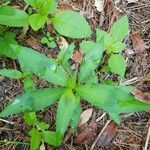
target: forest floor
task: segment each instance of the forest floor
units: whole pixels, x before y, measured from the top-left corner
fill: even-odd
[[[128,65],[125,78],[120,83],[124,85],[134,85],[136,90],[133,93],[136,97],[143,100],[143,101],[150,102],[150,0],[104,0],[104,4],[95,6],[95,0],[59,0],[59,8],[63,10],[71,9],[79,12],[86,17],[92,29],[100,28],[105,30],[109,30],[112,24],[119,18],[124,15],[128,15],[130,26],[130,34],[125,40],[127,46],[123,53],[127,61]],[[122,115],[122,122],[120,126],[118,126],[110,120],[106,113],[91,106],[86,103],[82,103],[83,111],[90,116],[88,120],[85,124],[78,128],[77,132],[73,136],[68,129],[61,146],[58,150],[123,150],[150,150],[150,128],[150,112],[144,112]],[[26,142],[30,140],[27,134],[29,127],[25,125],[21,114],[6,119],[6,121],[0,120],[0,141],[6,139],[9,141],[15,141],[14,143],[0,144],[0,150],[28,150],[29,146],[26,144],[21,144],[17,142]],[[34,32],[29,30],[24,37],[19,36],[22,31],[20,30],[16,31],[17,35],[17,40],[22,44],[33,48],[47,55],[51,55],[52,57],[56,57],[58,50],[51,49],[39,43],[43,35],[42,31]],[[22,93],[22,88],[21,81],[11,80],[0,76],[0,111],[4,108],[11,98],[15,97],[17,95]],[[54,129],[55,125],[56,104],[39,112],[38,116],[41,120],[45,121],[51,125],[51,129]],[[12,68],[17,68],[19,67],[16,61],[0,57],[0,66],[6,66]],[[10,5],[23,9],[25,5],[21,0],[17,1],[13,0]],[[42,80],[35,79],[36,83],[40,88],[49,87],[48,83]],[[47,145],[45,145],[46,150],[53,150],[53,148]],[[47,25],[45,28],[46,31],[51,31],[51,27]]]

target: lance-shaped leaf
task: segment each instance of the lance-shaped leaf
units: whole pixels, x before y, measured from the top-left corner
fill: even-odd
[[[133,97],[130,94],[130,90],[131,92],[132,88],[127,86],[126,87],[122,86],[118,86],[100,85],[85,85],[77,88],[77,91],[80,96],[84,99],[91,103],[91,104],[103,109],[107,112],[108,112],[112,119],[118,123],[119,123],[119,114],[121,113],[125,113],[143,111],[150,110],[150,104],[147,104],[137,100]]]
[[[47,107],[52,104],[57,100],[59,99],[61,95],[64,91],[62,88],[56,88],[52,89],[46,88],[48,89],[42,89],[29,92],[24,94],[20,96],[19,96],[13,100],[12,99],[9,105],[1,112],[0,113],[0,117],[4,117],[15,114],[22,112],[29,111],[37,111]]]
[[[19,79],[23,77],[23,75],[20,71],[13,69],[0,69],[0,75],[3,76],[15,79]]]
[[[3,25],[4,25],[12,27],[23,27],[28,25],[28,17],[29,17],[27,13],[24,11],[17,9],[13,9],[12,7],[8,6],[4,6],[0,7],[0,24]]]
[[[85,53],[85,56],[80,68],[79,79],[80,84],[81,82],[83,83],[87,78],[91,76],[91,75],[95,70],[99,64],[102,57],[103,51],[103,45],[99,42],[95,43],[94,42],[92,47],[90,46],[91,49],[89,50]]]
[[[33,150],[37,150],[39,147],[41,140],[41,134],[37,129],[33,128],[29,133],[30,137],[31,135],[30,144],[30,149]]]
[[[78,12],[71,11],[67,10],[69,11],[61,11],[55,14],[54,18],[52,18],[52,22],[54,26],[54,27],[58,33],[67,37],[74,38],[80,38],[89,37],[91,34],[92,33],[90,28],[85,18],[78,13]]]
[[[61,133],[63,135],[65,132],[73,116],[74,111],[77,106],[79,102],[79,99],[76,99],[74,95],[71,91],[67,91],[67,92],[63,94],[58,104],[58,106],[56,118],[56,131]]]
[[[67,75],[63,68],[57,64],[55,60],[51,58],[49,58],[38,52],[33,50],[33,49],[20,46],[21,47],[14,46],[13,44],[12,48],[15,49],[13,50],[18,49],[18,54],[17,54],[19,62],[22,68],[26,68],[27,69],[33,73],[50,82],[55,84],[63,86],[67,83],[67,79],[68,79]],[[30,63],[29,61],[30,59]]]
[[[70,44],[67,49],[62,49],[59,54],[58,57],[58,61],[59,61],[63,64],[64,64],[72,57],[73,51],[75,47],[75,45],[74,44]]]
[[[81,104],[80,102],[77,107],[75,109],[73,113],[73,116],[70,123],[72,129],[76,129],[80,120],[80,116],[82,111]]]

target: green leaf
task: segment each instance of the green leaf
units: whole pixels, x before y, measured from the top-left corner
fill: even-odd
[[[116,73],[122,77],[124,77],[127,64],[123,56],[118,54],[113,54],[115,55],[111,55],[110,60],[109,58],[108,64],[110,68],[110,70],[115,73]]]
[[[47,37],[43,37],[41,40],[42,45],[43,44],[47,44],[49,41]]]
[[[37,119],[36,114],[35,112],[24,112],[24,116],[23,117],[25,121],[26,124],[31,125],[35,125],[37,123]]]
[[[52,22],[54,26],[54,27],[58,33],[67,37],[74,38],[80,38],[89,37],[91,34],[92,33],[90,28],[87,22],[84,17],[79,14],[78,12],[70,11],[60,11],[62,12],[58,12],[54,17],[53,19],[52,17]]]
[[[0,117],[4,117],[15,114],[22,112],[29,111],[37,111],[45,108],[52,104],[57,100],[60,98],[61,94],[65,93],[63,92],[65,91],[61,88],[56,88],[52,89],[46,88],[47,89],[43,89],[32,91],[24,94],[20,96],[19,96],[10,102],[6,108],[1,112],[0,113]]]
[[[30,137],[31,135],[30,145],[30,149],[33,150],[38,150],[40,145],[41,139],[41,134],[37,129],[33,128],[32,129],[29,133]]]
[[[37,124],[38,131],[39,130],[44,131],[48,129],[49,128],[49,124],[48,124],[44,122],[41,122]]]
[[[85,82],[87,84],[98,84],[98,77],[96,73],[97,72],[92,72],[91,76],[88,76],[90,77],[86,79]]]
[[[58,61],[62,63],[60,64],[65,64],[71,57],[73,53],[73,51],[75,47],[75,45],[74,44],[70,44],[67,49],[62,49],[60,52],[58,56]]]
[[[119,116],[117,116],[121,113],[125,113],[143,111],[150,110],[150,104],[147,104],[137,100],[132,96],[130,94],[130,90],[131,92],[132,88],[127,86],[119,86],[101,85],[85,85],[77,88],[77,91],[80,96],[84,99],[91,103],[93,105],[103,109],[112,117],[112,119],[118,123],[119,119]]]
[[[47,19],[47,16],[46,15],[38,14],[34,14],[30,16],[29,19],[29,23],[30,25],[33,29],[34,30],[36,31],[42,27],[45,23]]]
[[[112,27],[111,28],[110,33],[111,37],[112,35],[115,41],[119,41],[122,42],[126,36],[127,36],[129,32],[129,28],[128,17],[126,16],[124,16],[122,17],[114,23]]]
[[[15,9],[14,11],[13,7],[7,6],[8,5],[4,6],[0,6],[0,14],[3,15],[9,15],[7,16],[11,15],[10,16],[15,14]]]
[[[57,46],[56,42],[54,41],[50,41],[52,42],[48,42],[47,44],[49,48],[56,48]]]
[[[83,41],[80,43],[80,47],[81,51],[85,54],[89,54],[87,53],[92,50],[95,43],[92,41]]]
[[[77,107],[75,109],[73,113],[73,114],[70,124],[72,129],[76,129],[80,120],[80,116],[82,111],[81,104],[80,102]]]
[[[12,9],[14,8],[7,6],[3,6],[1,7],[0,8],[0,13],[1,11],[0,16],[0,24],[3,25],[9,26],[12,27],[23,27],[28,25],[28,17],[29,17],[27,13],[24,11],[16,9]]]
[[[100,29],[96,29],[96,41],[99,42],[97,41],[102,41],[102,39],[110,35],[105,31]]]
[[[24,0],[27,4],[33,6],[31,7],[36,8],[37,6],[37,4],[39,0]]]
[[[17,55],[15,51],[14,52],[10,45],[13,44],[17,45],[17,42],[15,40],[15,34],[10,32],[8,32],[3,36],[5,37],[1,37],[0,35],[0,56],[4,56],[9,57],[13,59],[16,59],[17,57]]]
[[[68,79],[68,77],[65,71],[61,66],[57,66],[56,68],[52,70],[50,67],[50,69],[48,68],[47,67],[44,73],[40,75],[40,77],[56,85],[66,86]]]
[[[25,76],[23,81],[24,85],[24,89],[27,93],[28,92],[35,90],[35,85],[32,79],[32,76],[30,75],[26,75],[28,76]]]
[[[121,53],[125,48],[126,47],[125,43],[119,42],[117,42],[113,44],[112,49],[110,52],[117,53]]]
[[[46,15],[51,14],[55,12],[57,8],[57,4],[56,0],[44,0],[41,7],[40,13]]]
[[[60,146],[61,145],[61,141],[62,135],[60,133],[49,131],[43,131],[42,134],[44,141],[45,142],[51,145],[56,146]]]
[[[66,73],[62,67],[58,65],[54,59],[49,58],[38,52],[33,50],[30,48],[28,48],[20,46],[18,49],[19,49],[18,55],[18,59],[20,64],[22,68],[26,68],[27,69],[33,73],[50,82],[58,85],[65,86],[67,82],[68,78]],[[29,64],[29,60],[31,60],[30,62]],[[14,48],[15,50],[15,47]]]
[[[14,69],[0,69],[0,75],[3,76],[15,79],[19,79],[23,77],[22,73],[21,72]]]
[[[55,61],[55,60],[52,59],[47,57],[44,55],[30,48],[25,47],[21,46],[18,47],[13,45],[13,47],[11,48],[15,49],[13,50],[18,49],[18,56],[17,54],[19,62],[20,63],[22,68],[25,68],[34,73],[37,75],[39,74],[43,74],[41,73],[48,67],[52,69],[57,67],[57,65]],[[29,64],[29,60],[31,60],[30,62]]]
[[[85,54],[84,60],[81,65],[80,70],[79,77],[79,81],[80,83],[82,82],[83,84],[84,80],[88,79],[95,70],[99,64],[103,54],[103,47],[101,43],[99,42],[95,43],[94,42],[93,46],[89,52]]]
[[[96,31],[96,40],[100,42],[104,42],[104,50],[105,50],[110,53],[111,52],[112,52],[113,47],[112,47],[115,41],[114,41],[113,37],[112,37],[106,32],[102,30],[98,29]]]
[[[58,104],[56,119],[56,131],[61,133],[63,135],[65,132],[68,126],[70,121],[71,121],[73,114],[73,113],[79,102],[75,97],[71,91],[67,91],[69,92],[64,93],[61,98]]]

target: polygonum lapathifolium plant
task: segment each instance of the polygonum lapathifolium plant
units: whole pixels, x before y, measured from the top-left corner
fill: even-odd
[[[121,54],[121,53],[125,48],[125,43],[123,41],[128,34],[129,32],[129,25],[127,16],[125,16],[121,18],[113,24],[109,32],[108,33],[100,29],[97,29],[96,32],[96,40],[99,41],[103,40],[104,38],[104,48],[106,52],[107,53],[111,56],[110,57],[108,61],[108,65],[111,71],[115,73],[116,73],[122,77],[124,77],[127,64],[124,58]]]
[[[142,102],[135,99],[130,93],[133,88],[129,86],[123,86],[111,85],[103,84],[98,82],[98,78],[96,74],[96,69],[101,63],[101,62],[106,44],[105,38],[103,35],[103,40],[101,39],[96,42],[90,41],[85,41],[80,44],[80,48],[84,56],[83,60],[80,66],[77,70],[73,71],[69,62],[69,60],[72,56],[75,46],[73,43],[69,45],[67,49],[62,49],[58,55],[57,59],[50,58],[30,48],[24,47],[13,42],[7,44],[11,48],[8,50],[12,51],[15,55],[15,59],[17,59],[20,65],[21,71],[10,69],[11,70],[3,69],[0,70],[0,75],[17,79],[22,78],[24,81],[24,85],[25,93],[13,99],[4,110],[0,112],[0,117],[5,117],[11,115],[21,113],[25,113],[24,117],[27,124],[32,125],[33,127],[29,134],[31,137],[31,145],[32,149],[37,149],[41,140],[47,143],[55,146],[59,146],[61,144],[61,140],[67,129],[69,125],[73,130],[77,127],[82,109],[81,104],[81,100],[87,100],[90,104],[106,111],[109,115],[115,122],[119,124],[120,120],[119,115],[122,113],[136,112],[139,111],[150,110],[150,104],[146,104]],[[48,131],[48,128],[47,124],[39,122],[36,118],[34,112],[39,111],[51,105],[56,102],[58,100],[58,104],[56,118],[56,132]],[[32,82],[32,75],[35,75],[55,85],[51,88],[36,89]],[[122,41],[126,34],[119,33],[123,36],[119,36],[112,38],[117,42]],[[53,20],[56,24],[60,23],[58,18],[62,15],[61,13]],[[77,33],[71,33],[67,36],[74,36],[78,37]],[[109,35],[110,37],[114,34],[113,27]],[[37,139],[37,143],[33,142]],[[6,52],[4,56],[7,56]],[[124,19],[126,20],[126,16]]]
[[[9,6],[0,6],[0,24],[12,27],[26,27],[30,25],[31,26],[33,30],[37,31],[39,29],[44,26],[44,25],[47,21],[51,23],[54,27],[58,33],[64,36],[72,38],[82,38],[89,37],[92,33],[90,28],[85,18],[77,12],[65,10],[66,11],[57,10],[57,1],[55,0],[24,0],[27,4],[33,8],[36,12],[30,15],[25,12],[25,11],[18,9],[14,9],[13,7]]]

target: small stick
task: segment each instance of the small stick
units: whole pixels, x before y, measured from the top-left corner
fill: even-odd
[[[147,147],[148,149],[148,144],[150,137],[150,128],[149,126],[147,137],[144,148],[144,150],[148,150]]]
[[[104,112],[101,116],[96,119],[96,122],[98,122],[103,119],[103,118],[106,114],[106,112]]]
[[[11,124],[12,124],[13,126],[14,122],[11,122],[0,118],[0,121]]]
[[[111,121],[112,120],[108,120],[105,125],[102,129],[98,136],[92,145],[90,149],[91,150],[93,150],[97,142],[104,131],[108,125]]]

